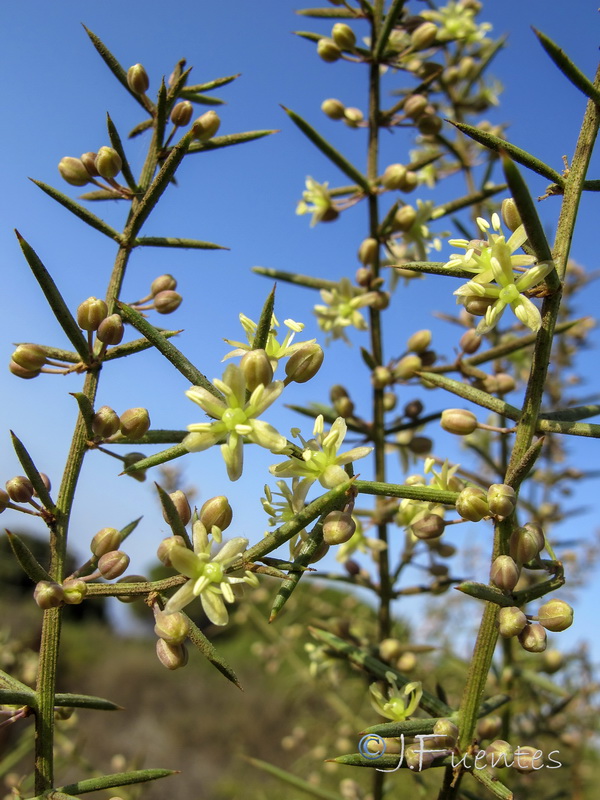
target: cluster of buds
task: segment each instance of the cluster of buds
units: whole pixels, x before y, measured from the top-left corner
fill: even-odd
[[[154,631],[158,638],[156,644],[156,654],[161,664],[171,671],[186,665],[188,660],[188,651],[184,643],[189,633],[189,619],[184,613],[178,612],[166,614],[156,602],[153,607],[155,622]]]
[[[518,637],[518,641],[526,651],[537,653],[543,652],[547,645],[547,630],[553,632],[562,632],[572,625],[574,613],[570,605],[561,599],[555,598],[548,601],[538,609],[537,615],[526,615],[518,606],[499,608],[498,617],[498,627],[500,635],[506,638]]]
[[[0,489],[0,514],[7,508],[38,516],[43,514],[43,509],[34,499],[37,495],[33,485],[27,477],[23,476],[16,476],[6,481],[5,486],[6,491]],[[50,491],[51,485],[48,476],[43,473],[39,474],[47,490]],[[33,509],[25,506],[31,506]]]
[[[64,180],[72,186],[81,187],[91,183],[101,189],[130,200],[134,195],[129,188],[118,183],[115,178],[121,171],[123,165],[121,157],[113,147],[103,146],[96,152],[86,152],[79,158],[67,156],[61,159],[58,166],[59,173]],[[98,179],[104,179],[104,183]]]
[[[457,511],[463,519],[475,522],[488,518],[492,518],[501,521],[511,515],[516,508],[517,500],[515,490],[506,484],[492,484],[487,491],[477,486],[466,486],[460,493],[455,505]],[[543,549],[543,533],[541,546]],[[470,412],[463,412],[469,415]]]
[[[119,417],[115,411],[108,406],[103,406],[95,412],[91,422],[91,428],[95,438],[95,442],[102,441],[116,441],[125,437],[136,440],[142,438],[150,428],[150,417],[146,408],[131,408],[122,413]]]
[[[402,642],[394,638],[386,638],[380,642],[378,650],[380,659],[391,665],[404,674],[414,671],[417,665],[417,657],[408,644]]]
[[[355,128],[365,125],[363,112],[359,108],[353,107],[345,107],[339,100],[332,98],[324,100],[321,106],[321,110],[332,120],[343,120],[348,127]]]
[[[164,315],[174,312],[180,305],[182,301],[182,296],[176,291],[177,283],[176,279],[170,274],[165,274],[158,277],[152,281],[149,294],[142,298],[130,304],[132,307],[141,312],[150,310],[154,310],[158,313]]]
[[[437,357],[435,351],[430,349],[432,338],[431,330],[423,329],[412,334],[407,341],[405,354],[398,359],[391,368],[392,378],[393,382],[405,382],[416,376],[422,369],[432,366],[435,362]]]
[[[326,62],[333,63],[343,57],[345,52],[354,53],[356,44],[356,36],[351,27],[344,23],[335,23],[332,28],[330,37],[323,37],[318,40],[317,45],[317,52],[320,58]]]
[[[418,185],[418,175],[413,171],[408,169],[403,165],[399,163],[393,163],[387,166],[380,179],[381,186],[386,190],[399,191],[405,193],[409,193],[415,190]]]

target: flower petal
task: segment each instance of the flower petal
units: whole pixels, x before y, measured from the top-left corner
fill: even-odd
[[[188,581],[175,592],[168,600],[164,608],[164,612],[167,614],[171,614],[179,611],[194,600],[195,596],[193,591],[194,581]]]
[[[226,431],[217,429],[216,431],[211,424],[207,424],[207,427],[200,430],[194,430],[187,435],[182,442],[185,448],[190,452],[196,452],[205,450],[223,440]],[[189,427],[199,428],[201,424]]]
[[[244,552],[248,545],[249,541],[248,539],[241,537],[235,537],[227,541],[211,561],[222,563],[222,564],[226,561],[235,560]]]
[[[228,477],[232,481],[238,480],[242,473],[243,467],[243,439],[234,432],[231,432],[228,439],[227,443],[221,445],[221,452],[227,468]]]
[[[251,441],[269,450],[274,453],[279,453],[286,449],[288,445],[286,437],[280,434],[275,428],[265,421],[253,419],[249,421],[251,429],[251,433],[246,437]]]
[[[186,396],[198,405],[211,416],[216,419],[220,419],[224,410],[226,409],[226,405],[207,390],[200,386],[193,386],[185,392]]]
[[[204,562],[199,560],[197,555],[187,548],[179,545],[174,545],[169,552],[169,558],[173,566],[177,571],[191,579],[196,580],[200,576]]]
[[[204,611],[209,620],[214,624],[220,626],[225,626],[228,622],[228,613],[221,594],[214,591],[207,590],[201,594],[201,600]]]

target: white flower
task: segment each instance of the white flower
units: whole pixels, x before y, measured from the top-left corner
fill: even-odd
[[[359,309],[372,304],[380,298],[376,292],[357,292],[348,278],[342,278],[338,284],[330,289],[323,289],[320,293],[325,305],[315,305],[314,309],[319,327],[334,339],[342,338],[345,342],[349,341],[345,333],[345,327],[352,326],[360,330],[367,330],[368,326]]]
[[[321,221],[331,221],[337,218],[339,214],[332,200],[328,190],[328,182],[320,184],[309,176],[305,180],[306,189],[303,193],[303,199],[298,204],[296,210],[296,215],[302,215],[308,213],[312,213],[311,224],[311,228]]]
[[[307,340],[293,344],[292,343],[296,333],[300,333],[304,328],[304,324],[290,319],[284,320],[284,325],[289,329],[281,342],[277,340],[277,329],[279,325],[277,319],[273,313],[271,322],[272,326],[269,332],[265,349],[274,372],[280,359],[290,356],[305,345],[315,343],[316,339]],[[241,356],[252,350],[257,328],[257,323],[240,313],[239,318],[248,340],[248,344],[232,340],[224,339],[229,344],[234,345],[236,349],[226,354],[222,360],[224,361],[232,357]]]

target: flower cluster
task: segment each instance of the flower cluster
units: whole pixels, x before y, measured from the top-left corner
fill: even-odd
[[[391,685],[387,699],[375,683],[371,684],[369,688],[371,695],[371,704],[377,713],[393,721],[404,721],[414,714],[418,707],[423,693],[421,682],[412,682],[405,684],[401,691],[398,687],[394,673],[386,672],[386,678]]]
[[[379,301],[380,295],[376,292],[364,292],[358,293],[348,278],[342,278],[338,284],[329,289],[323,289],[320,293],[325,305],[316,305],[314,309],[319,327],[326,333],[331,335],[334,340],[340,338],[349,343],[344,329],[351,326],[363,331],[368,329],[367,322],[358,309],[369,306]]]
[[[436,10],[425,10],[420,12],[420,16],[438,25],[437,40],[441,42],[460,40],[470,44],[484,41],[486,33],[492,29],[491,23],[477,23],[474,18],[476,11],[472,6],[462,0],[451,0],[448,5]]]

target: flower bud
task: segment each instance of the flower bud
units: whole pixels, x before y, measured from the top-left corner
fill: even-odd
[[[346,397],[342,397],[335,401],[334,408],[337,414],[345,419],[353,416],[355,408],[353,401],[347,396]]]
[[[106,304],[103,300],[94,297],[90,297],[80,304],[77,310],[77,322],[82,330],[91,331],[96,331],[101,323],[108,315],[108,308]]]
[[[485,749],[487,766],[498,768],[505,768],[512,764],[513,758],[513,748],[507,741],[498,739],[494,741]]]
[[[415,376],[415,375],[422,367],[422,360],[416,355],[408,355],[401,359],[394,368],[393,375],[396,380],[407,380]]]
[[[38,606],[45,610],[61,606],[64,601],[64,594],[63,587],[58,583],[44,580],[37,583],[34,592],[34,599]]]
[[[79,579],[68,579],[63,582],[64,602],[70,605],[76,605],[81,603],[87,594],[88,587],[86,581]]]
[[[458,739],[458,727],[451,720],[442,718],[437,720],[433,728],[433,733],[446,739],[445,747],[452,748]]]
[[[144,575],[130,574],[117,579],[116,584],[126,583],[130,584],[141,583],[146,583],[148,580]],[[143,595],[133,594],[129,595],[119,595],[116,599],[126,604],[135,602],[137,600],[142,599]]]
[[[173,124],[178,127],[184,127],[188,125],[191,119],[193,112],[193,106],[191,102],[187,101],[181,101],[174,106],[170,115],[170,119]]]
[[[189,624],[185,615],[180,612],[176,612],[169,614],[157,609],[154,613],[155,617],[155,622],[154,633],[170,645],[178,645],[183,644],[189,633]]]
[[[349,127],[358,127],[358,124],[364,120],[364,116],[363,112],[359,109],[354,107],[346,107],[344,113],[344,120]]]
[[[385,170],[381,178],[381,182],[385,189],[396,190],[403,188],[403,184],[406,176],[407,170],[402,164],[396,163],[388,166]]]
[[[486,492],[481,488],[474,486],[468,486],[460,492],[456,502],[456,509],[461,517],[473,522],[477,522],[490,514],[489,510]]]
[[[505,592],[512,592],[518,582],[520,571],[519,567],[511,557],[507,555],[500,555],[494,561],[491,567],[490,575],[490,579],[493,584]]]
[[[324,36],[323,38],[319,39],[317,45],[317,53],[321,59],[328,63],[332,63],[340,59],[341,55],[341,50],[333,40]]]
[[[414,353],[421,353],[427,350],[432,340],[432,334],[430,330],[424,329],[416,332],[410,336],[407,342],[407,351]]]
[[[418,399],[416,399],[411,401],[406,404],[403,411],[403,415],[411,419],[416,419],[420,416],[423,411],[423,403]]]
[[[514,199],[511,197],[503,199],[501,206],[501,215],[504,222],[510,231],[514,232],[522,223],[522,221]]]
[[[535,747],[525,746],[518,746],[514,752],[514,761],[512,765],[515,770],[521,773],[529,773],[540,769],[543,765],[543,752]]]
[[[471,314],[475,316],[485,316],[487,311],[494,303],[496,299],[489,297],[483,297],[476,295],[466,297],[464,304],[466,310]]]
[[[119,418],[120,431],[122,435],[134,439],[138,439],[144,436],[150,428],[150,418],[147,409],[143,408],[132,408],[125,411]]]
[[[188,653],[184,644],[170,644],[160,637],[156,644],[156,650],[157,656],[161,664],[171,671],[185,666],[188,660]]]
[[[433,136],[439,133],[443,126],[443,122],[441,118],[434,114],[423,114],[418,121],[417,126],[420,133],[426,136]]]
[[[403,106],[403,111],[406,116],[416,119],[424,112],[428,104],[428,100],[424,95],[418,94],[413,94],[408,96]]]
[[[337,23],[333,25],[332,32],[332,39],[339,48],[343,50],[352,50],[356,44],[356,37],[354,32],[350,26],[344,23]]]
[[[344,117],[345,106],[337,99],[327,99],[321,104],[321,109],[331,120],[338,120]]]
[[[210,139],[218,132],[221,122],[217,113],[213,110],[209,110],[199,117],[193,124],[192,129],[194,138],[195,138],[202,142],[208,141]]]
[[[551,675],[561,669],[565,662],[564,656],[560,651],[551,649],[544,652],[543,661],[543,670]]]
[[[33,372],[39,371],[46,362],[46,354],[41,346],[34,344],[19,344],[11,357],[13,361],[25,370]]]
[[[509,544],[510,548],[510,554],[514,560],[521,564],[528,563],[533,559],[537,558],[545,546],[545,538],[542,528],[536,523],[527,523],[525,526],[515,529],[511,535]]]
[[[200,510],[199,519],[205,527],[208,532],[214,526],[218,527],[222,532],[232,523],[233,511],[226,496],[215,496],[204,503]]]
[[[345,543],[352,537],[356,530],[356,525],[350,513],[342,511],[335,510],[326,515],[323,525],[323,540],[328,545],[335,545]]]
[[[40,374],[40,370],[28,370],[22,367],[18,364],[12,360],[9,363],[9,369],[11,373],[17,377],[24,379],[31,379],[36,377]]]
[[[422,740],[417,744],[411,745],[405,748],[404,753],[405,762],[408,768],[417,772],[429,768],[439,754],[434,752],[427,751],[423,745],[426,745],[427,740]]]
[[[90,182],[90,176],[86,168],[81,159],[70,157],[64,157],[59,161],[58,169],[61,176],[66,182],[73,186],[83,186]]]
[[[499,609],[498,616],[499,634],[505,638],[510,638],[519,634],[528,623],[526,615],[517,607],[504,607]]]
[[[477,429],[478,425],[477,419],[473,413],[464,409],[447,409],[442,412],[440,424],[443,429],[447,432],[462,436],[471,434]]]
[[[171,291],[176,289],[177,285],[176,279],[171,274],[164,274],[154,279],[151,284],[151,294],[153,298],[159,293],[163,291]]]
[[[395,409],[397,404],[397,397],[394,391],[388,391],[384,392],[383,399],[383,406],[385,411],[389,412]]]
[[[246,380],[246,388],[252,393],[259,385],[268,386],[273,379],[273,368],[268,356],[264,350],[249,350],[243,357],[239,364]]]
[[[91,541],[90,546],[91,552],[98,558],[106,554],[117,550],[122,541],[122,534],[115,528],[106,527],[97,532]]]
[[[391,371],[386,366],[376,366],[372,373],[371,378],[372,385],[376,388],[380,389],[393,383],[394,378]]]
[[[516,507],[517,503],[516,493],[513,488],[505,484],[493,484],[489,487],[487,496],[490,513],[500,521],[511,515]]]
[[[379,655],[382,660],[389,662],[400,657],[404,651],[404,648],[399,640],[392,638],[386,638],[379,643]]]
[[[99,324],[96,335],[99,341],[108,345],[117,345],[122,341],[124,334],[124,325],[121,316],[116,313],[107,317]]]
[[[178,515],[183,525],[186,526],[189,522],[191,518],[191,510],[188,499],[184,492],[180,490],[177,490],[169,494],[169,496],[175,507]],[[168,519],[165,511],[163,508],[163,517],[167,523]]]
[[[551,599],[539,608],[537,616],[539,622],[544,628],[553,632],[561,632],[572,626],[574,613],[570,605],[559,599]]]
[[[401,183],[400,189],[407,194],[415,190],[418,185],[418,178],[417,174],[413,171],[406,171],[405,175]]]
[[[479,739],[493,739],[499,734],[502,729],[502,720],[500,716],[496,715],[490,715],[479,720],[477,724],[477,734]]]
[[[132,452],[124,455],[123,460],[124,469],[127,469],[134,464],[142,460],[146,457],[143,453],[137,452]],[[139,482],[144,482],[146,479],[146,470],[138,470],[128,474],[133,478]]]
[[[419,50],[427,48],[434,43],[437,35],[437,26],[431,22],[424,22],[413,31],[410,37],[411,45],[414,50]]]
[[[442,517],[436,514],[429,513],[416,522],[411,525],[411,529],[416,537],[423,540],[427,540],[439,538],[444,532],[446,524]]]
[[[372,266],[376,261],[379,249],[378,241],[372,237],[368,237],[362,241],[358,251],[358,257],[361,263],[365,266]]]
[[[149,89],[149,78],[143,65],[138,63],[130,67],[127,72],[127,82],[132,92],[142,95]]]
[[[468,354],[468,355],[473,354],[481,347],[482,339],[475,331],[475,329],[470,328],[464,333],[459,341],[459,345],[462,352]]]
[[[130,558],[125,552],[117,550],[113,550],[101,556],[98,561],[98,569],[103,577],[108,580],[112,580],[121,576],[129,566]]]
[[[157,556],[164,565],[168,567],[172,566],[170,559],[170,553],[173,547],[186,547],[186,543],[183,537],[178,535],[170,536],[162,540],[157,549]]]
[[[0,490],[0,514],[7,508],[11,501],[8,493],[3,490]]]
[[[499,394],[503,395],[513,391],[516,387],[516,381],[510,374],[499,372],[494,376],[496,383],[495,391]]]
[[[369,267],[363,267],[358,268],[355,274],[355,281],[357,285],[366,288],[370,287],[374,277],[373,270]]]
[[[412,205],[404,205],[395,213],[394,220],[394,227],[401,231],[407,231],[411,228],[415,221],[417,216],[416,211]]]
[[[161,314],[169,314],[175,311],[180,305],[182,301],[182,296],[177,292],[170,290],[165,290],[157,293],[154,297],[154,307],[157,312]]]
[[[6,489],[11,501],[15,503],[27,503],[32,499],[34,492],[32,483],[26,476],[15,476],[7,481],[5,485]]]
[[[118,416],[114,410],[107,406],[102,406],[94,415],[92,419],[91,426],[94,435],[104,439],[109,438],[118,432],[120,424]]]
[[[108,179],[113,179],[118,175],[122,168],[122,162],[121,158],[115,149],[107,146],[103,146],[98,151],[95,161],[95,167],[101,177]]]
[[[81,161],[86,169],[88,175],[92,178],[98,177],[99,175],[95,165],[95,161],[97,156],[97,152],[87,152],[81,155]]]
[[[315,342],[308,342],[293,353],[287,361],[285,367],[285,371],[288,378],[292,381],[299,383],[305,383],[315,376],[323,363],[324,353],[321,347]]]
[[[429,437],[421,436],[413,436],[413,437],[408,444],[408,448],[414,455],[425,455],[431,452],[433,446],[433,442]]]

